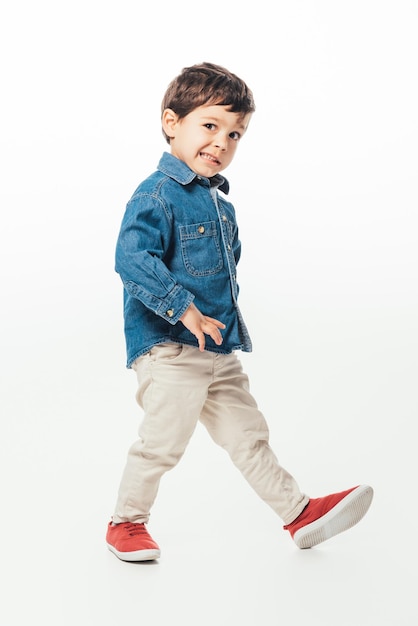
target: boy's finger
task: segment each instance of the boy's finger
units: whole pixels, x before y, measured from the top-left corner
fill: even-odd
[[[224,328],[226,327],[225,324],[220,321],[213,318],[207,317],[206,316],[206,320],[216,325],[217,327]]]
[[[205,338],[203,333],[196,335],[196,336],[198,340],[199,349],[200,351],[204,351],[205,345]]]

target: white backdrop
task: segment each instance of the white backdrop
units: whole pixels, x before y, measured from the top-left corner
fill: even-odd
[[[317,495],[361,482],[372,482],[377,492],[372,536],[383,543],[394,539],[381,526],[391,523],[407,551],[409,517],[416,486],[413,428],[417,417],[418,333],[417,145],[418,141],[417,38],[418,7],[416,1],[311,1],[203,4],[187,1],[153,3],[76,0],[71,2],[21,1],[2,6],[0,18],[1,86],[0,282],[1,286],[1,408],[2,518],[10,528],[9,559],[3,559],[11,584],[10,598],[17,598],[23,576],[33,581],[31,550],[48,544],[44,522],[62,524],[66,535],[72,520],[88,520],[101,549],[128,445],[135,435],[139,417],[134,402],[134,379],[125,369],[121,286],[113,268],[114,247],[125,204],[138,183],[154,169],[166,145],[160,131],[160,101],[170,80],[184,67],[202,61],[221,63],[245,79],[254,92],[257,110],[227,175],[240,224],[244,255],[240,266],[241,306],[253,339],[254,354],[242,356],[255,394],[269,422],[274,446],[281,460],[309,494]],[[184,494],[183,507],[193,516],[188,491],[192,487],[203,509],[213,489],[226,497],[230,466],[199,430],[181,466],[165,479],[158,510],[161,529],[172,503],[171,489]],[[412,605],[404,604],[404,615],[392,603],[365,624],[410,624]],[[29,584],[32,605],[45,612],[41,594]],[[68,600],[59,594],[50,613],[56,617]],[[6,619],[8,626],[25,622],[13,608]],[[199,463],[213,463],[209,478],[203,469],[196,489]],[[15,561],[23,538],[26,570]],[[240,612],[236,624],[246,623]]]

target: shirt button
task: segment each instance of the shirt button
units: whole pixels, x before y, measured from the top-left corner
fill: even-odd
[[[222,219],[225,223],[227,220],[227,219],[226,215],[222,215]]]
[[[227,247],[230,252],[231,249],[231,245],[230,247],[229,243]]]
[[[173,317],[174,313],[174,310],[172,309],[168,309],[166,313],[168,317],[171,317],[169,318]]]
[[[203,234],[205,231],[204,225],[203,227],[202,225],[197,228],[199,229],[197,229],[200,234]]]

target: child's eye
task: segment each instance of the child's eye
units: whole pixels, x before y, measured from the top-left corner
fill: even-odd
[[[238,141],[240,139],[241,135],[236,131],[234,131],[229,134],[229,136],[230,138],[236,141]]]
[[[216,127],[214,123],[206,123],[205,126],[208,130],[214,130]]]

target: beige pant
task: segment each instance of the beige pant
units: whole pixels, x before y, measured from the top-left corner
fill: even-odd
[[[233,462],[258,495],[279,515],[286,525],[294,520],[308,502],[308,497],[301,493],[293,477],[281,467],[269,445],[269,431],[265,420],[249,390],[248,380],[235,353],[227,355],[200,351],[196,348],[173,343],[154,346],[150,352],[140,357],[134,364],[138,380],[137,400],[145,413],[139,431],[139,439],[131,446],[120,485],[118,499],[113,517],[114,522],[147,522],[163,474],[174,467],[182,456],[199,420],[204,424],[214,441],[228,452]]]

